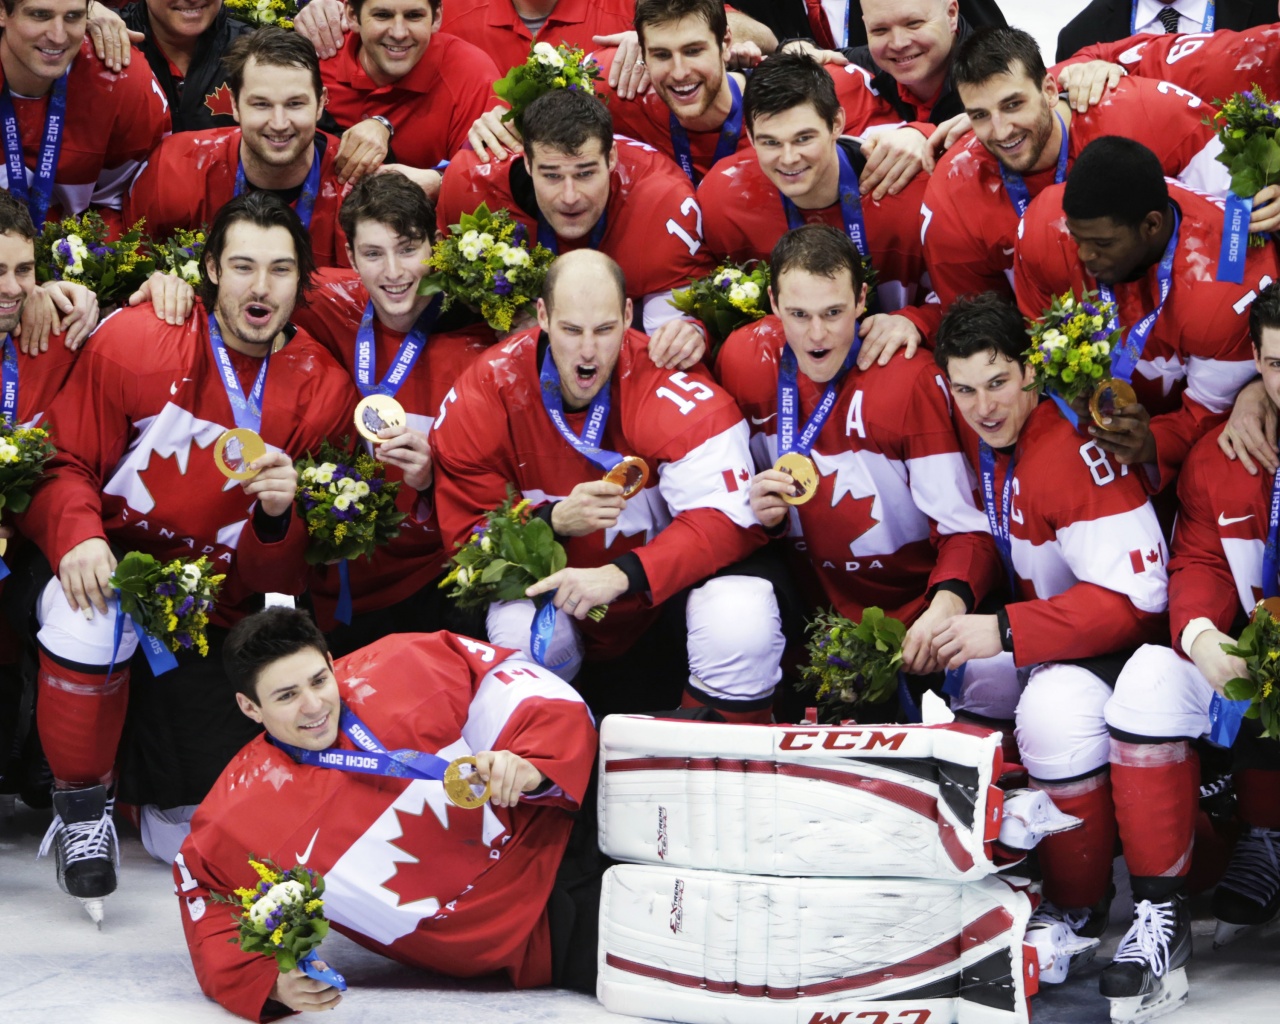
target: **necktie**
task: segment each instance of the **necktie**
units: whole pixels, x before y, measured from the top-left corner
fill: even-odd
[[[834,36],[826,13],[821,4],[821,0],[806,0],[807,11],[813,39],[820,48],[829,49],[834,48]]]
[[[1162,23],[1167,34],[1176,33],[1179,31],[1179,13],[1172,5],[1162,7],[1157,16],[1159,21]]]

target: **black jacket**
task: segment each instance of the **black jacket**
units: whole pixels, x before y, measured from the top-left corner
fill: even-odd
[[[1063,28],[1059,34],[1055,62],[1064,61],[1086,46],[1101,42],[1110,42],[1127,38],[1130,33],[1133,0],[1092,0],[1092,2]],[[1215,29],[1239,30],[1259,25],[1272,24],[1277,20],[1277,5],[1275,0],[1216,0]]]
[[[812,37],[805,0],[735,0],[734,7],[771,28],[779,40]],[[993,24],[1002,26],[1008,24],[996,0],[959,0],[959,13],[975,28]],[[848,8],[848,45],[852,47],[864,46],[868,42],[863,21],[860,0],[850,0]]]
[[[136,0],[119,12],[128,28],[142,33],[147,37],[137,48],[144,54],[169,103],[174,132],[234,126],[230,90],[220,61],[237,37],[255,27],[229,17],[225,6],[220,10],[210,27],[200,38],[180,95],[166,57],[154,41],[144,0]]]

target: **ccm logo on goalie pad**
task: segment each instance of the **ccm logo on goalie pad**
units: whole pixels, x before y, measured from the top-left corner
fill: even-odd
[[[906,739],[906,733],[888,733],[880,731],[832,729],[819,731],[786,731],[779,745],[779,749],[789,751],[813,749],[817,747],[828,750],[868,750],[882,748],[898,751]]]
[[[841,1012],[833,1015],[816,1012],[807,1024],[843,1024],[855,1022],[867,1022],[867,1024],[924,1024],[931,1019],[931,1012],[926,1009],[905,1010],[893,1015],[886,1011],[865,1011],[854,1014],[850,1011]]]

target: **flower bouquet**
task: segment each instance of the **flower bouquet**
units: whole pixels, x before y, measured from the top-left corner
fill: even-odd
[[[519,315],[532,315],[536,298],[540,295],[547,271],[555,257],[551,251],[536,243],[531,248],[527,230],[504,209],[492,214],[484,203],[471,214],[464,214],[458,224],[450,226],[450,236],[435,245],[426,264],[435,272],[423,277],[418,292],[427,296],[444,292],[443,308],[447,309],[455,299],[477,309],[492,328],[500,332],[508,332]]]
[[[533,515],[530,500],[517,500],[513,490],[508,487],[508,498],[497,508],[487,513],[485,523],[474,528],[471,536],[452,556],[453,567],[438,586],[453,587],[448,596],[465,608],[486,607],[490,602],[524,600],[526,588],[564,568],[568,562],[563,546],[555,540],[552,528],[542,519]],[[607,606],[592,608],[588,615],[597,622],[604,618]]]
[[[200,266],[207,234],[203,229],[198,230],[178,229],[172,236],[163,242],[148,238],[147,243],[152,254],[155,270],[177,276],[193,287],[199,287],[201,276]]]
[[[33,489],[43,474],[44,468],[57,452],[44,428],[15,426],[0,420],[0,514],[7,510],[15,514],[23,513],[29,506]]]
[[[177,559],[162,564],[151,555],[135,551],[127,554],[120,560],[110,580],[110,585],[118,590],[122,611],[130,615],[135,625],[173,652],[195,649],[202,656],[209,654],[206,630],[217,593],[226,576],[213,573],[207,559],[203,556],[190,562]]]
[[[253,25],[273,25],[292,30],[299,6],[294,0],[224,0],[224,4],[230,17],[242,22]]]
[[[137,221],[130,230],[114,241],[108,241],[109,231],[101,216],[94,210],[79,217],[67,217],[59,222],[46,222],[36,244],[37,281],[41,284],[58,279],[81,285],[96,293],[100,306],[118,305],[145,282],[155,265],[142,246],[144,220]]]
[[[259,881],[253,888],[236,888],[232,898],[213,892],[214,900],[238,908],[231,913],[239,928],[238,942],[244,952],[259,953],[274,959],[281,974],[285,974],[300,966],[309,976],[326,982],[342,991],[346,990],[345,978],[316,958],[318,948],[327,935],[330,927],[323,910],[325,885],[322,875],[299,864],[286,872],[268,858],[261,861],[251,858],[248,863],[258,873]]]
[[[505,76],[494,83],[493,92],[511,108],[501,117],[504,122],[514,121],[519,130],[523,111],[536,99],[555,89],[566,89],[594,94],[594,83],[600,76],[602,70],[593,57],[587,57],[582,49],[561,45],[557,47],[545,42],[535,42],[525,62],[510,69]]]
[[[1266,186],[1280,183],[1280,103],[1270,102],[1256,83],[1252,89],[1235,93],[1225,101],[1214,100],[1219,110],[1204,122],[1215,130],[1223,148],[1216,159],[1228,167],[1231,177],[1231,193],[1242,198],[1253,197]],[[1266,241],[1265,235],[1250,233],[1249,247],[1262,247]]]
[[[1079,300],[1070,292],[1054,297],[1050,308],[1037,320],[1029,320],[1028,334],[1032,342],[1025,353],[1026,362],[1034,368],[1035,380],[1026,389],[1054,393],[1068,403],[1089,396],[1101,381],[1110,377],[1110,356],[1123,333],[1118,329],[1107,329],[1115,313],[1113,303],[1099,301],[1096,292],[1089,291]]]
[[[395,539],[406,516],[395,507],[400,483],[385,480],[385,466],[362,450],[353,456],[326,442],[313,454],[306,455],[294,464],[300,478],[296,494],[296,507],[306,524],[309,537],[306,559],[309,564],[331,563],[366,555]]]
[[[1223,644],[1222,649],[1226,654],[1242,658],[1248,669],[1247,676],[1228,681],[1224,689],[1227,701],[1249,702],[1241,717],[1261,720],[1263,738],[1280,738],[1280,623],[1265,603],[1260,603],[1255,610],[1251,622],[1243,630],[1236,644]]]
[[[900,621],[886,616],[879,607],[867,607],[857,624],[833,611],[820,614],[809,624],[807,648],[809,663],[800,667],[802,679],[797,685],[799,692],[810,692],[818,706],[821,721],[839,724],[856,706],[882,702],[895,692],[898,685],[906,627]]]
[[[670,301],[678,310],[701,321],[711,335],[713,356],[732,332],[769,314],[772,310],[768,294],[770,275],[768,264],[762,261],[749,261],[743,264],[727,262],[705,277],[691,279],[689,287],[673,291]]]

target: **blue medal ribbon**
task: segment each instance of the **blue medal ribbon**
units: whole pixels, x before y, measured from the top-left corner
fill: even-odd
[[[859,177],[843,148],[837,147],[839,167],[838,200],[840,204],[844,230],[864,259],[869,255],[867,236],[859,188]],[[789,229],[801,228],[806,223],[802,211],[786,196],[780,193]]]
[[[303,957],[297,961],[297,966],[309,977],[327,984],[341,991],[347,991],[347,984],[343,975],[332,968],[327,966],[321,967],[317,949],[313,948]]]
[[[1207,0],[1204,17],[1200,31],[1205,33],[1214,32],[1216,0]],[[1137,34],[1136,21],[1138,6],[1138,0],[1132,0],[1130,36]]]
[[[395,778],[434,781],[442,781],[450,762],[441,757],[409,749],[388,751],[369,728],[344,704],[342,708],[339,723],[340,730],[360,749],[349,750],[333,747],[320,751],[305,749],[288,744],[268,734],[268,740],[298,763],[349,772]]]
[[[1157,269],[1159,299],[1156,307],[1129,330],[1122,343],[1112,350],[1110,360],[1112,376],[1130,382],[1146,343],[1156,323],[1172,287],[1173,267],[1180,231],[1180,214],[1172,204],[1169,208],[1174,220],[1173,229]],[[1112,286],[1099,281],[1099,295],[1102,301],[1112,304],[1113,310],[1111,326],[1113,330],[1119,327],[1119,308]]]
[[[3,342],[2,387],[0,394],[0,418],[11,427],[19,426],[18,400],[19,386],[17,351],[10,335],[6,335]]]
[[[139,641],[139,645],[147,660],[153,675],[157,677],[178,667],[176,656],[163,642],[144,629],[129,617],[131,625]],[[115,598],[115,607],[116,613],[114,629],[112,654],[106,675],[110,677],[118,658],[119,650],[123,637],[123,631],[126,615],[123,611],[118,589]]]
[[[376,373],[376,355],[374,323],[375,311],[372,301],[368,303],[357,332],[355,343],[355,355],[356,383],[362,395],[381,394],[394,397],[405,382],[429,340],[430,332],[440,310],[441,301],[438,295],[423,311],[411,330],[401,342],[392,364],[379,382],[375,386],[373,379]]]
[[[68,69],[52,86],[40,151],[31,190],[28,185],[20,128],[7,83],[0,85],[0,132],[2,132],[8,180],[8,190],[14,197],[27,204],[37,231],[46,220],[53,194],[55,176],[60,153],[66,118]]]
[[[557,234],[539,209],[537,216],[537,244],[547,249],[554,255],[559,256],[559,242]],[[591,230],[588,242],[588,248],[598,251],[607,229],[607,207]]]
[[[735,79],[730,74],[728,81],[732,98],[731,110],[722,127],[712,161],[712,165],[736,152],[739,144],[743,127],[743,110],[742,93]],[[699,183],[700,177],[695,170],[688,133],[673,112],[669,116],[669,129],[673,150],[678,163],[695,186]]]
[[[854,340],[840,370],[827,384],[823,394],[813,412],[797,435],[797,422],[800,411],[800,401],[797,381],[798,365],[795,355],[789,345],[784,346],[779,361],[779,373],[777,389],[778,427],[778,457],[793,452],[808,456],[835,404],[843,378],[856,361],[861,346],[856,319],[853,328]]]
[[[310,228],[314,204],[320,189],[320,183],[322,155],[321,144],[317,138],[314,148],[312,164],[304,183],[301,194],[293,205],[305,228]],[[244,193],[248,186],[244,170],[243,160],[238,160],[233,196],[237,197]]]
[[[1242,198],[1229,191],[1225,202],[1224,223],[1216,277],[1217,281],[1242,285],[1244,281],[1249,235],[1248,227],[1253,207],[1253,197]]]
[[[269,364],[269,355],[262,358],[260,368],[250,393],[246,399],[214,313],[209,313],[208,320],[210,342],[219,374],[231,406],[236,427],[258,432],[261,426],[262,412],[262,401]]]
[[[1029,190],[1022,175],[1008,169],[1002,162],[997,161],[1003,179],[1005,190],[1019,218],[1023,217],[1030,202]],[[1055,173],[1054,184],[1060,184],[1066,180],[1069,146],[1068,129],[1060,114],[1055,111],[1061,134],[1061,143]]]

